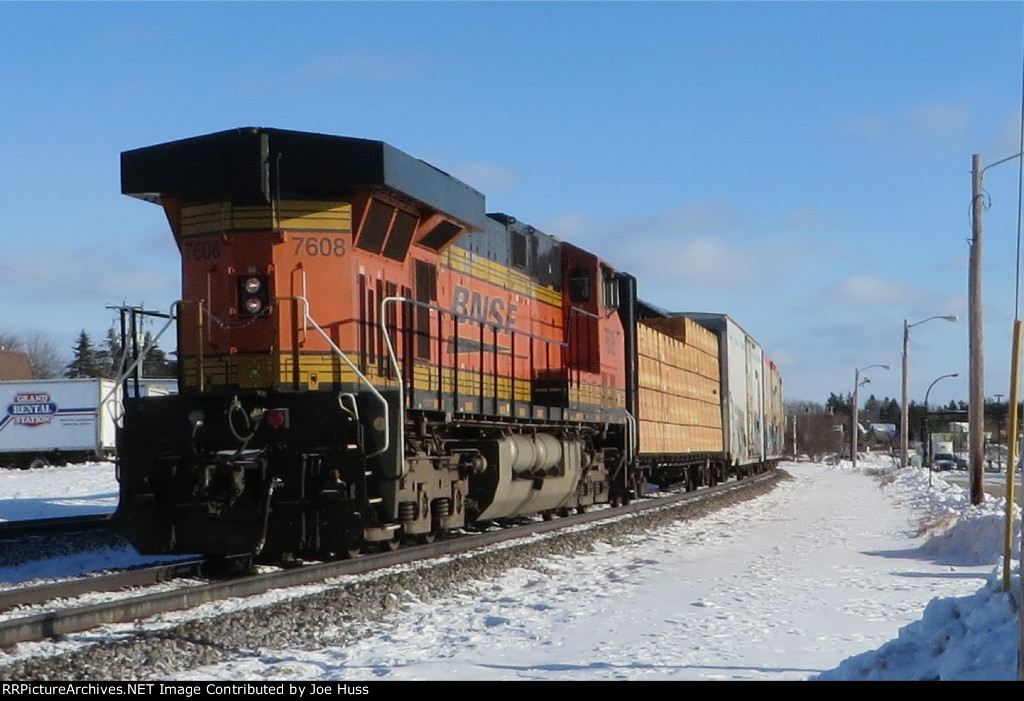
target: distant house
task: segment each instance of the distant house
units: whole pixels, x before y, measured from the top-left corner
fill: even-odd
[[[33,379],[29,358],[26,353],[7,350],[0,350],[0,381],[19,380],[29,380]]]

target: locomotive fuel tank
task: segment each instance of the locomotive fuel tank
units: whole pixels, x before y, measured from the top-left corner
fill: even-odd
[[[474,449],[479,451],[485,465],[483,469],[470,477],[469,499],[478,520],[491,520],[520,514],[543,512],[560,508],[573,499],[584,480],[586,468],[591,464],[581,441],[559,438],[547,432],[534,435],[514,434],[499,438],[458,442],[458,450]]]

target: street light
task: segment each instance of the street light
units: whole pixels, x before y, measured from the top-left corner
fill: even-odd
[[[924,419],[925,431],[921,432],[925,434],[925,458],[924,462],[929,472],[929,486],[931,486],[931,475],[932,471],[931,460],[933,458],[931,450],[930,431],[927,431],[929,407],[928,400],[931,389],[938,382],[943,379],[953,377],[957,377],[959,373],[953,373],[938,377],[930,384],[925,394],[924,407],[925,412]]]
[[[860,372],[872,368],[879,368],[890,369],[890,366],[885,364],[876,364],[860,368],[855,370],[855,380],[853,398],[851,441],[851,463],[853,468],[856,468],[858,442],[859,436],[858,414],[859,408],[859,386],[870,381],[867,377],[862,383],[860,379]]]
[[[911,324],[905,318],[904,323],[902,364],[902,392],[901,415],[901,467],[908,467],[908,420],[909,416],[908,397],[909,330],[913,327],[934,319],[944,319],[951,322],[957,321],[957,316],[952,315],[933,316]]]

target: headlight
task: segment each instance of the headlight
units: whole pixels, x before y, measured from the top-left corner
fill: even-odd
[[[248,275],[237,278],[237,287],[238,301],[237,308],[240,316],[256,316],[266,313],[269,301],[268,277],[261,275]]]

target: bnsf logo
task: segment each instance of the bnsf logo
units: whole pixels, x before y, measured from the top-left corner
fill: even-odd
[[[57,413],[57,405],[51,401],[50,396],[46,393],[20,393],[15,396],[14,402],[7,407],[7,412],[12,418],[14,424],[29,426],[35,426],[50,423],[51,417]]]
[[[518,305],[498,297],[489,298],[479,292],[470,290],[462,286],[455,286],[453,295],[452,308],[458,315],[465,316],[478,321],[494,324],[503,329],[511,329],[515,324],[517,319],[515,315],[518,310]]]

